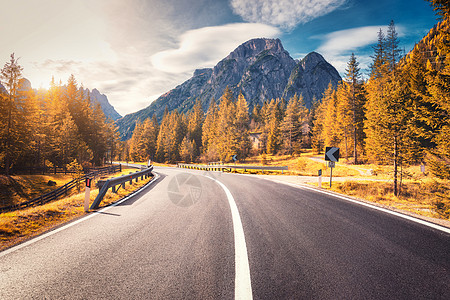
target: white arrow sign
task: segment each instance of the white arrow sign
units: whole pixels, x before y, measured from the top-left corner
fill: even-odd
[[[326,161],[330,161],[337,162],[339,159],[339,148],[335,147],[326,147],[325,158]]]

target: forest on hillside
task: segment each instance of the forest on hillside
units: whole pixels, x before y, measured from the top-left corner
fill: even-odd
[[[0,92],[0,171],[8,176],[11,172],[47,168],[60,167],[72,169],[78,172],[82,167],[86,168],[103,165],[105,159],[114,157],[119,138],[116,127],[112,121],[106,119],[99,104],[93,105],[88,94],[85,93],[83,88],[79,87],[73,74],[68,80],[66,85],[57,84],[52,80],[50,90],[33,90],[28,80],[22,78],[22,68],[12,53],[10,60],[1,70],[0,78],[5,89]]]
[[[450,144],[448,138],[450,132],[449,107],[450,87],[450,59],[446,55],[449,49],[449,21],[447,15],[407,55],[402,57],[398,35],[393,20],[385,33],[380,29],[377,42],[373,49],[369,78],[363,81],[356,54],[352,54],[348,62],[344,80],[334,87],[330,84],[321,99],[317,99],[309,111],[305,106],[301,95],[288,99],[275,99],[265,100],[262,106],[257,105],[250,113],[246,100],[241,94],[235,99],[228,87],[217,102],[213,100],[205,115],[198,101],[192,111],[184,115],[177,112],[166,112],[160,125],[155,118],[138,123],[126,148],[126,157],[136,161],[151,159],[160,162],[230,161],[235,154],[241,161],[252,154],[300,154],[304,149],[312,148],[318,153],[322,152],[325,146],[341,147],[341,155],[356,164],[365,162],[394,165],[394,182],[403,167],[413,164],[425,164],[436,177],[450,179]],[[257,137],[258,147],[251,146]]]
[[[442,19],[406,56],[402,56],[394,22],[390,23],[386,32],[379,30],[377,42],[373,49],[369,78],[363,81],[356,54],[349,58],[344,79],[335,87],[330,84],[320,99],[315,99],[310,110],[306,108],[301,94],[288,99],[265,99],[250,112],[246,99],[240,94],[236,99],[228,87],[217,101],[213,99],[205,114],[198,100],[193,109],[186,114],[167,110],[160,124],[155,117],[138,122],[129,141],[121,142],[114,122],[106,119],[100,107],[91,103],[89,95],[85,94],[72,75],[65,85],[52,82],[49,90],[34,91],[22,76],[22,69],[13,55],[1,70],[1,81],[7,89],[0,91],[0,169],[7,175],[13,168],[51,166],[89,166],[100,165],[107,159],[168,162],[230,161],[235,154],[241,160],[256,154],[284,154],[295,155],[310,148],[321,154],[325,146],[339,147],[344,158],[355,164],[368,162],[393,166],[395,194],[397,194],[397,176],[404,166],[424,163],[436,178],[450,179],[450,118],[450,83],[449,6],[444,0],[430,0]]]

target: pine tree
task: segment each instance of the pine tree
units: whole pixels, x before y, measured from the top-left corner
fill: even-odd
[[[414,150],[416,146],[414,135],[411,131],[411,123],[413,116],[410,109],[410,94],[403,75],[398,67],[398,64],[400,52],[398,48],[398,39],[394,24],[395,23],[391,22],[388,29],[388,33],[386,39],[385,68],[381,66],[379,72],[382,76],[378,78],[372,77],[367,85],[368,97],[366,105],[366,118],[365,127],[367,155],[378,162],[393,163],[394,191],[394,195],[398,196],[400,192],[398,181],[399,169],[415,155]]]
[[[302,134],[302,127],[300,111],[300,102],[296,93],[289,101],[287,107],[285,116],[281,125],[281,130],[283,134],[283,148],[289,155],[293,154],[295,146],[301,142]]]
[[[362,146],[364,138],[363,132],[364,112],[363,108],[365,101],[365,96],[363,92],[363,86],[360,73],[359,64],[356,59],[356,56],[352,53],[346,69],[346,77],[344,85],[347,92],[342,100],[348,104],[344,106],[349,109],[351,117],[350,116],[351,121],[348,126],[344,126],[351,130],[353,141],[353,152],[354,164],[358,164],[358,145]],[[348,116],[344,111],[343,114]]]
[[[183,139],[180,146],[180,156],[183,161],[187,163],[189,163],[193,161],[195,156],[195,150],[196,146],[194,140],[190,140],[189,135],[188,135],[183,138]]]
[[[333,86],[330,81],[326,90],[324,91],[321,102],[316,103],[317,107],[315,110],[316,118],[314,124],[312,135],[313,147],[316,153],[320,154],[322,150],[324,150],[325,145],[336,145],[337,140],[339,140],[335,136],[335,129],[332,133],[333,135],[331,138],[328,136],[329,132],[325,130],[329,128],[326,123],[327,121],[327,117],[331,117],[331,122],[334,122],[336,120],[330,115],[327,116],[328,109],[331,109],[330,114],[335,113],[336,111],[336,104],[334,98],[336,97],[336,93]]]
[[[370,71],[370,78],[373,79],[378,79],[383,76],[385,72],[386,60],[386,41],[385,36],[381,28],[380,28],[378,32],[378,35],[377,44],[373,47],[374,51],[374,55],[372,56],[371,57],[373,61],[370,65],[369,67]]]
[[[266,150],[267,154],[276,154],[280,149],[281,144],[280,127],[281,119],[283,115],[281,111],[282,106],[280,105],[279,100],[276,101],[272,99],[268,107],[269,112],[266,121],[265,126],[265,130],[267,135],[267,139]]]
[[[337,108],[338,104],[337,93],[335,90],[332,90],[331,93],[325,93],[325,97],[322,99],[322,103],[323,107],[321,110],[323,111],[323,118],[322,125],[323,123],[322,137],[324,141],[325,146],[330,147],[338,146],[341,141],[338,131],[336,129],[336,124],[338,124]]]
[[[387,66],[388,72],[395,76],[398,63],[401,57],[401,50],[399,47],[399,43],[398,34],[393,20],[392,19],[388,27],[385,42],[386,49],[385,54],[385,59]]]
[[[247,102],[242,93],[240,93],[237,100],[236,104],[235,119],[233,129],[235,131],[237,144],[236,147],[236,151],[237,157],[241,160],[245,159],[249,154],[251,147],[251,142],[249,138],[249,115],[248,110],[249,110]]]
[[[203,152],[207,161],[215,161],[219,159],[217,150],[217,146],[215,142],[215,138],[217,137],[218,131],[218,109],[216,103],[214,99],[211,99],[210,105],[206,114],[205,120],[202,127],[202,138]]]
[[[235,115],[236,109],[231,89],[227,87],[222,95],[221,100],[218,111],[217,132],[216,140],[219,159],[222,161],[231,161],[232,156],[236,154],[237,146],[237,136],[233,126],[234,122]]]
[[[449,4],[448,0],[427,0],[433,7],[433,8],[439,16],[444,19],[448,19],[450,16],[450,2]]]
[[[319,109],[321,102],[314,97],[311,106],[309,117],[309,131],[311,143],[311,148],[315,153],[320,154],[324,147],[323,140],[321,136],[322,126],[321,120],[319,118],[321,114],[320,113]]]
[[[4,105],[6,109],[5,120],[1,120],[4,125],[3,134],[2,141],[3,139],[4,158],[5,174],[9,176],[14,148],[13,142],[16,137],[14,135],[15,127],[17,124],[17,115],[19,114],[16,103],[18,96],[19,83],[22,76],[22,72],[23,68],[20,66],[15,58],[13,53],[11,55],[10,62],[5,64],[3,68],[0,72],[0,78],[5,84],[8,94],[8,96],[2,98],[7,100],[7,104]]]
[[[197,100],[192,110],[188,115],[188,121],[187,130],[189,135],[191,139],[195,141],[196,148],[194,150],[194,156],[200,156],[200,148],[202,144],[202,130],[204,119],[204,114],[200,100]]]

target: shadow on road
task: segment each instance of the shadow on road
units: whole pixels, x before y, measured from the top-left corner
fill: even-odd
[[[145,195],[145,193],[140,193],[138,194],[139,195],[133,196],[129,199],[128,200],[121,203],[117,206],[133,205],[134,203],[135,202]],[[156,185],[159,181],[163,180],[167,175],[159,173],[158,174],[160,177],[152,183],[149,187],[145,187],[145,190],[148,191],[152,190]]]

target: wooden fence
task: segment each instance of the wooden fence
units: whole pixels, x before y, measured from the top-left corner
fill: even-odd
[[[66,195],[79,184],[81,184],[88,178],[92,178],[100,176],[117,172],[121,172],[123,166],[119,165],[114,165],[109,167],[100,168],[85,175],[79,178],[77,178],[50,192],[42,195],[31,200],[8,206],[4,207],[0,207],[0,212],[12,211],[36,205],[41,205],[57,199],[63,195]]]

